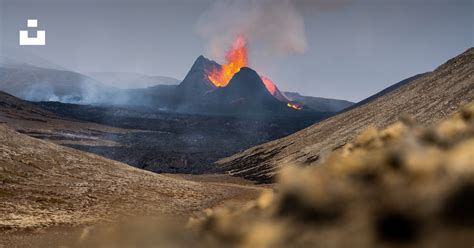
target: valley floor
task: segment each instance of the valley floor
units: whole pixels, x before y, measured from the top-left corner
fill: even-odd
[[[230,206],[237,207],[245,205],[248,201],[256,199],[264,190],[270,189],[273,185],[256,185],[252,182],[220,174],[204,175],[199,176],[182,174],[165,175],[163,176],[181,181],[185,184],[190,183],[198,183],[206,196],[206,201],[199,204],[201,209],[190,209],[180,212],[179,216],[167,216],[184,223],[192,216],[201,212],[205,209],[221,206]],[[75,219],[68,223],[56,226],[54,225],[47,225],[44,227],[9,229],[3,226],[3,230],[0,230],[0,248],[7,248],[67,247],[74,245],[87,230],[94,226],[113,222],[103,222],[103,220],[93,221],[86,224],[83,219]],[[118,201],[114,206],[121,212],[134,212],[137,210],[129,208],[134,204],[122,204]],[[162,207],[169,207],[169,203],[161,205],[157,204],[156,208],[159,212],[163,211]],[[182,199],[176,198],[175,201],[199,201],[199,199]],[[49,216],[44,216],[44,222],[48,222]],[[141,202],[137,201],[135,206],[139,206]],[[132,214],[127,218],[133,218]],[[167,210],[173,211],[172,208]]]

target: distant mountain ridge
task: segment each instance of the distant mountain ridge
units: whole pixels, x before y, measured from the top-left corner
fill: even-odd
[[[66,71],[67,69],[37,55],[30,50],[21,49],[14,47],[4,47],[1,52],[0,59],[0,67],[20,66],[25,65],[48,69],[53,69],[57,70]]]
[[[11,64],[0,67],[0,91],[4,91],[20,98],[32,101],[51,101],[74,102],[98,102],[102,101],[100,92],[108,92],[109,90],[99,82],[79,73],[63,70],[44,68],[34,66],[26,64]]]
[[[152,76],[138,73],[124,72],[91,72],[89,73],[84,73],[88,76],[97,80],[110,87],[113,87],[121,89],[127,89],[146,88],[155,86],[160,85],[176,85],[180,83],[180,80],[171,77],[163,76]]]

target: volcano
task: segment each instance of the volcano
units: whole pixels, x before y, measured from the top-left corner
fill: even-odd
[[[211,70],[220,70],[223,66],[202,56],[200,56],[196,61],[188,74],[176,90],[174,99],[173,106],[177,111],[205,114],[214,114],[237,115],[247,114],[252,115],[292,115],[302,109],[299,104],[291,101],[284,95],[270,79],[261,76],[254,70],[248,67],[241,67],[232,77],[228,83],[224,84],[215,84],[212,80],[210,74]]]
[[[198,58],[181,84],[177,88],[172,108],[182,112],[205,113],[233,115],[235,114],[266,115],[291,115],[303,109],[300,104],[291,101],[282,93],[271,79],[265,76],[260,75],[254,70],[249,67],[247,47],[247,42],[243,36],[238,36],[227,53],[225,63],[221,65],[202,56]]]

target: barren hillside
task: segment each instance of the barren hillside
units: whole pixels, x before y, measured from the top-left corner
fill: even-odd
[[[101,145],[104,146],[112,146],[117,145],[117,143],[101,137],[109,133],[128,133],[135,130],[129,130],[102,125],[89,122],[79,121],[59,117],[53,113],[35,106],[28,102],[17,98],[6,93],[0,91],[0,124],[5,124],[9,127],[21,133],[53,142],[57,144],[66,145],[79,144],[95,146]]]
[[[4,125],[0,125],[0,231],[53,226],[58,225],[78,225],[110,220],[118,216],[173,214],[178,216],[188,214],[201,209],[216,205],[228,198],[232,198],[248,189],[239,189],[220,184],[194,182],[187,180],[160,175],[136,169],[127,165],[97,156],[29,137],[14,131]],[[253,195],[250,191],[246,195]]]
[[[432,72],[428,73],[413,81],[389,93],[361,106],[328,119],[287,137],[249,149],[243,152],[216,162],[232,175],[265,182],[272,181],[281,164],[300,164],[309,165],[317,163],[324,158],[327,153],[342,146],[350,141],[367,126],[384,127],[396,121],[402,116],[407,115],[411,116],[421,123],[427,124],[445,117],[457,110],[462,105],[474,100],[474,47],[450,60]]]

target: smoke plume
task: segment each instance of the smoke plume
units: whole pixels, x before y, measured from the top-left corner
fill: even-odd
[[[217,57],[222,57],[227,48],[233,39],[242,33],[247,38],[252,45],[280,55],[286,55],[298,53],[304,53],[307,48],[307,41],[305,31],[304,19],[297,7],[294,0],[224,0],[215,2],[208,11],[201,16],[197,24],[197,32],[205,39],[209,40],[209,51],[212,56]]]

